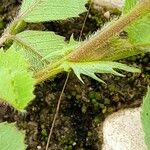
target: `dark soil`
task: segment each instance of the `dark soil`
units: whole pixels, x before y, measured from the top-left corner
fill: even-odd
[[[74,74],[71,74],[63,97],[58,118],[57,119],[50,144],[49,149],[54,150],[101,150],[102,139],[101,135],[98,135],[99,127],[106,116],[111,113],[120,109],[141,106],[142,98],[145,94],[148,84],[150,84],[150,66],[149,62],[150,58],[150,54],[146,54],[132,57],[121,61],[136,66],[142,69],[142,74],[123,73],[127,76],[122,78],[111,75],[100,75],[103,80],[107,83],[107,85],[99,83],[96,81],[84,76],[83,77],[85,84],[83,84],[76,78]],[[52,121],[54,116],[58,99],[64,83],[65,82],[66,74],[60,74],[55,78],[42,84],[37,86],[35,92],[36,98],[28,107],[26,113],[22,114],[14,111],[11,107],[1,104],[0,107],[0,121],[17,122],[18,127],[26,131],[26,143],[28,146],[27,150],[35,150],[39,149],[44,150],[46,145],[47,140]],[[28,26],[33,29],[38,29],[55,31],[56,33],[65,36],[67,40],[71,36],[72,32],[77,40],[78,39],[85,16],[83,13],[79,18],[75,18],[71,20],[47,23],[35,25],[35,24]],[[2,0],[0,8],[0,24],[1,32],[12,19],[15,15],[18,9],[20,2],[19,0]],[[102,12],[98,12],[92,9],[86,23],[82,37],[83,39],[101,27],[107,21]],[[112,16],[116,15],[116,12],[111,12]]]

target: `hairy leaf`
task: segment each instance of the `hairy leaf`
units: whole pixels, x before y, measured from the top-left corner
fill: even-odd
[[[27,105],[34,97],[33,93],[35,81],[34,80],[32,77],[32,73],[28,72],[28,68],[29,66],[25,59],[18,53],[14,50],[12,49],[5,52],[1,50],[0,53],[0,101],[6,102],[7,103],[11,105],[16,109],[20,111],[24,111],[24,110]]]
[[[25,137],[25,134],[18,130],[15,125],[11,123],[12,124],[9,124],[5,122],[4,123],[0,123],[0,150],[24,150],[26,149],[25,140],[24,141]]]
[[[114,70],[114,69],[118,69],[130,72],[140,72],[140,70],[136,68],[127,66],[127,65],[115,62],[99,61],[95,61],[97,62],[85,62],[81,63],[71,62],[66,62],[60,67],[63,67],[65,71],[69,72],[71,68],[72,69],[76,75],[80,80],[80,81],[84,82],[83,81],[81,77],[81,74],[86,75],[98,81],[103,82],[102,80],[95,75],[95,73],[109,73],[120,76],[125,76],[121,74]]]
[[[77,46],[78,46],[79,42],[75,42],[72,37],[69,43],[66,42],[64,38],[64,37],[54,34],[54,32],[40,31],[25,31],[16,35],[14,39],[15,41],[13,45],[13,47],[22,53],[30,62],[31,66],[34,71],[36,71],[44,67],[48,64],[58,61],[61,58],[66,55],[71,51]]]
[[[148,88],[148,91],[145,98],[144,97],[142,107],[141,118],[142,124],[145,136],[145,140],[148,150],[150,149],[150,88]]]
[[[55,20],[59,20],[66,19],[72,17],[78,17],[78,13],[79,14],[85,11],[86,11],[85,6],[85,2],[86,4],[87,0],[23,0],[23,1],[20,12],[20,16],[22,16],[24,20],[24,21],[29,22],[39,22]]]
[[[132,23],[132,24],[128,26],[126,30],[128,33],[129,38],[130,42],[134,44],[134,45],[138,45],[150,47],[150,11],[146,13],[142,16],[136,21]],[[125,3],[124,10],[123,8],[123,13],[127,13],[140,1],[138,0],[126,0]]]

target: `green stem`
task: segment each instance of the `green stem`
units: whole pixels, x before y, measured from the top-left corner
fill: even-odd
[[[46,80],[48,78],[49,78],[53,77],[59,73],[63,72],[63,68],[58,67],[58,68],[51,69],[49,72],[48,70],[43,72],[44,73],[39,73],[35,74],[34,78],[36,78],[36,80],[37,84],[42,82]]]
[[[13,35],[15,35],[20,32],[24,30],[27,24],[26,22],[22,20],[18,20],[15,25],[14,27],[10,27],[10,33]]]
[[[82,45],[73,52],[70,54],[69,59],[71,61],[78,62],[78,61],[95,60],[100,59],[98,53],[100,53],[96,50],[98,49],[104,45],[105,45],[108,40],[114,35],[119,32],[124,28],[129,25],[129,24],[133,22],[143,15],[145,12],[150,11],[150,1],[148,0],[142,0],[144,1],[140,3],[127,14],[123,16],[118,20],[114,22],[109,26],[107,27],[102,31],[100,31],[94,36],[90,39],[84,42],[83,45]]]
[[[9,33],[5,33],[5,35],[4,33],[0,39],[0,47],[4,45],[3,44],[7,41],[10,36]]]
[[[26,27],[26,23],[22,20],[20,20],[22,19],[18,17],[14,19],[12,23],[11,21],[11,24],[7,26],[7,27],[4,32],[1,38],[0,39],[0,46],[1,46],[8,40],[13,36],[11,35],[14,35],[20,32]]]
[[[150,10],[150,1],[148,0],[143,0],[143,2],[139,4],[126,15],[121,17],[120,19],[115,22],[110,26],[103,30],[102,32],[100,31],[93,37],[89,40],[84,42],[81,46],[71,53],[64,58],[57,62],[52,65],[49,65],[45,68],[35,74],[34,76],[36,79],[38,84],[39,83],[43,81],[44,81],[50,77],[57,74],[58,73],[59,73],[64,70],[62,69],[56,69],[58,71],[52,71],[56,68],[60,68],[58,67],[66,60],[77,62],[82,61],[88,58],[88,60],[90,60],[89,58],[96,57],[95,53],[96,49],[104,45],[107,40],[127,26],[131,23],[138,19],[144,13]]]

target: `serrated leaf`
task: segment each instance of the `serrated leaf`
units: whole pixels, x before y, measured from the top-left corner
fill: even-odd
[[[59,20],[66,19],[72,17],[78,17],[78,13],[79,14],[85,11],[86,11],[85,6],[87,0],[23,0],[23,1],[20,12],[20,16],[22,16],[24,21],[29,22],[41,22],[46,21]]]
[[[146,13],[137,20],[127,27],[126,31],[128,32],[129,39],[132,44],[136,45],[149,46],[150,48],[150,11]],[[125,3],[125,5],[123,11],[124,14],[128,13],[139,1],[137,0],[126,0]]]
[[[7,103],[11,105],[16,109],[20,111],[24,111],[24,110],[27,105],[34,97],[33,93],[35,81],[34,80],[32,77],[32,73],[28,71],[29,66],[25,59],[18,53],[14,50],[12,49],[5,52],[1,50],[0,53],[0,101],[6,102]]]
[[[145,136],[145,142],[147,146],[148,150],[150,149],[150,88],[148,88],[148,91],[144,99],[143,100],[142,108],[141,115],[141,120]]]
[[[15,41],[12,47],[13,47],[23,54],[29,61],[33,70],[36,71],[44,67],[48,64],[55,62],[61,58],[66,55],[71,51],[77,46],[79,45],[79,42],[75,42],[72,37],[69,43],[66,42],[64,37],[57,35],[53,32],[41,31],[25,31],[16,35],[14,39]]]
[[[18,130],[15,125],[11,123],[12,124],[9,124],[5,122],[4,123],[0,123],[0,150],[24,150],[26,149],[25,140],[24,141],[25,137],[25,134]]]
[[[77,41],[76,42],[73,38],[73,35],[72,35],[68,43],[64,41],[63,40],[64,45],[63,43],[62,46],[56,50],[52,48],[51,47],[52,51],[53,52],[48,52],[46,55],[45,53],[45,57],[41,60],[46,60],[52,62],[53,58],[56,62],[56,58],[58,58],[59,60],[59,58],[64,56],[68,54],[76,48],[82,43]],[[58,45],[58,40],[57,43]]]
[[[60,66],[63,68],[64,68],[64,70],[68,72],[69,71],[72,69],[76,75],[80,80],[80,81],[84,82],[83,81],[81,77],[81,74],[86,75],[98,81],[103,82],[102,80],[95,75],[95,73],[107,73],[116,75],[121,76],[125,76],[121,74],[114,70],[114,69],[118,69],[123,70],[129,72],[140,72],[140,70],[136,68],[127,66],[127,65],[115,62],[100,61],[97,61],[93,62],[83,62],[79,63],[73,62],[66,62]]]

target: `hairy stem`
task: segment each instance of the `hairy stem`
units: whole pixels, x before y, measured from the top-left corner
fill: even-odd
[[[37,0],[34,2],[33,3],[30,8],[26,10],[26,11],[22,13],[20,12],[18,16],[9,24],[11,25],[8,25],[4,33],[3,34],[3,35],[0,39],[0,46],[2,46],[9,38],[8,34],[11,35],[12,35],[16,34],[24,29],[26,25],[25,21],[23,21],[23,18],[35,8],[38,4],[42,2],[41,0]]]
[[[87,41],[86,41],[79,47],[74,51],[54,64],[52,65],[54,66],[49,65],[44,69],[35,74],[34,76],[37,80],[37,83],[44,81],[50,77],[57,74],[54,73],[59,73],[59,69],[58,72],[53,72],[52,70],[59,67],[61,64],[62,63],[66,60],[77,62],[86,60],[86,59],[90,60],[90,58],[94,57],[95,61],[96,60],[95,58],[97,54],[95,52],[98,48],[102,47],[112,36],[119,32],[128,25],[136,20],[146,12],[150,10],[150,1],[148,0],[142,0],[144,1],[139,4],[126,15],[121,17],[120,19],[115,22],[110,26],[103,30],[102,33],[100,30],[97,34]]]
[[[12,37],[12,35],[13,35],[17,33],[21,30],[23,29],[21,28],[25,26],[25,23],[18,18],[14,18],[16,19],[14,21],[10,23],[10,26],[9,24],[5,30],[4,29],[4,33],[3,33],[1,38],[0,39],[0,46],[3,46],[4,43]]]
[[[49,70],[42,72],[36,73],[34,76],[35,79],[36,77],[36,82],[37,84],[42,82],[49,78],[53,77],[57,74],[64,71],[63,70],[63,69],[58,67],[58,68],[51,67],[55,69],[51,69],[49,72]]]
[[[129,13],[123,16],[118,20],[111,25],[107,27],[102,31],[100,31],[94,36],[91,39],[84,42],[83,45],[82,45],[73,52],[70,54],[69,59],[71,61],[77,62],[78,61],[95,60],[100,59],[98,54],[97,56],[97,54],[96,50],[102,46],[114,35],[119,32],[124,28],[130,24],[131,23],[138,19],[144,13],[148,11],[150,11],[150,1],[148,0],[143,0],[143,2],[142,2],[133,8]]]
[[[6,34],[7,33],[3,34],[1,38],[0,39],[0,47],[3,46],[3,45],[7,40],[10,35],[8,33]]]

